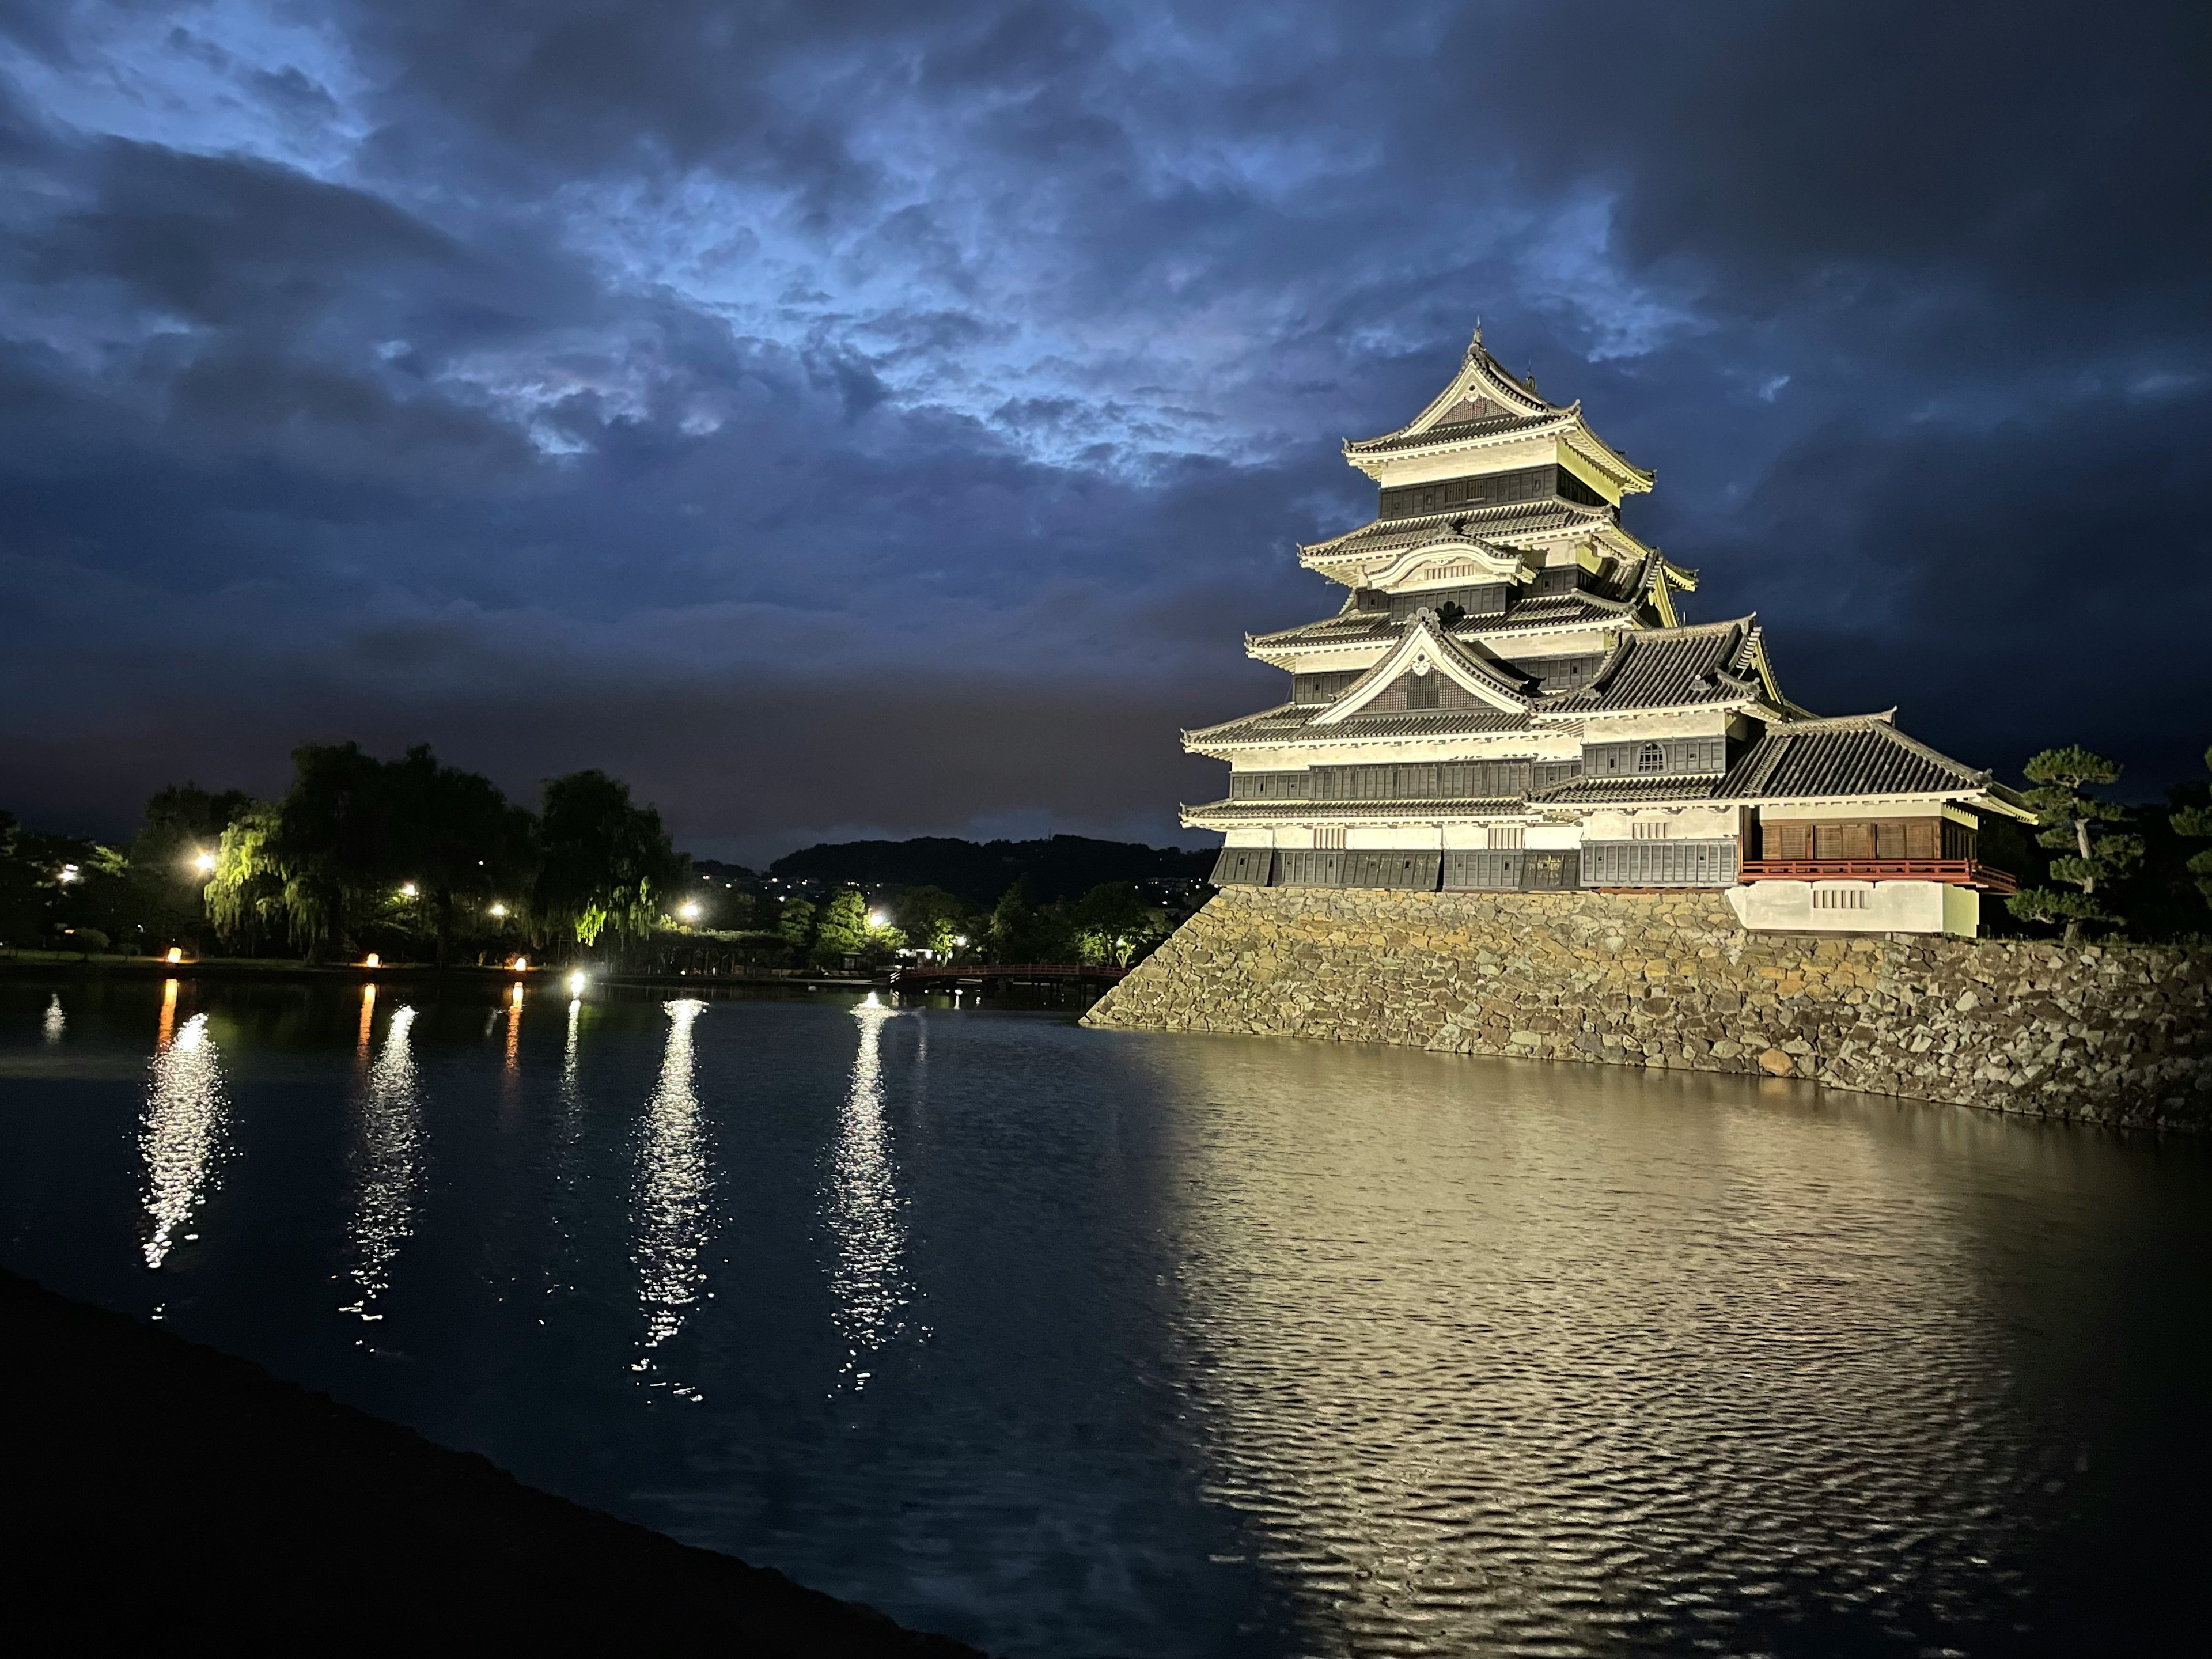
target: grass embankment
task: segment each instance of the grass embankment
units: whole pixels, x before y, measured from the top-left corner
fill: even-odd
[[[278,1380],[255,1366],[127,1318],[61,1297],[0,1270],[0,1316],[16,1405],[5,1417],[7,1504],[0,1507],[0,1547],[10,1569],[9,1623],[50,1650],[84,1651],[125,1636],[174,1649],[271,1645],[301,1651],[484,1640],[653,1654],[685,1647],[732,1655],[977,1659],[976,1650],[947,1638],[907,1632],[869,1609],[801,1588],[782,1577],[526,1487],[482,1457],[441,1449],[406,1430]]]

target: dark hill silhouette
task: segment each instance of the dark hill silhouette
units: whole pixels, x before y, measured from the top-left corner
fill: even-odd
[[[770,866],[769,875],[788,881],[812,879],[870,888],[937,885],[979,907],[993,904],[1019,878],[1027,876],[1035,903],[1079,896],[1103,883],[1161,878],[1203,878],[1210,873],[1218,854],[1211,850],[1196,852],[1063,835],[1039,840],[978,842],[948,836],[819,844],[787,855]]]

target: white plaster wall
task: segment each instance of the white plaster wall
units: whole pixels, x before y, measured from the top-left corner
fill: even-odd
[[[1501,734],[1493,739],[1477,735],[1409,741],[1329,744],[1232,751],[1231,769],[1241,771],[1302,770],[1322,765],[1396,764],[1468,760],[1571,759],[1581,753],[1579,744],[1570,736],[1545,732]]]
[[[1442,847],[1442,836],[1439,825],[1430,823],[1385,825],[1374,824],[1348,826],[1347,846],[1352,849],[1376,849],[1437,851]]]
[[[1976,937],[1978,932],[1981,894],[1978,890],[1946,884],[1943,888],[1944,933],[1967,939]]]
[[[1267,828],[1231,829],[1226,832],[1225,846],[1236,848],[1266,847],[1273,845],[1272,832]]]
[[[1706,840],[1732,837],[1738,834],[1740,813],[1735,807],[1692,806],[1679,808],[1608,808],[1591,810],[1583,819],[1584,836],[1591,841],[1633,840],[1633,824],[1638,822],[1656,822],[1667,824],[1667,840]]]
[[[1652,738],[1725,735],[1729,716],[1727,711],[1712,708],[1676,712],[1588,716],[1585,737],[1589,743],[1617,742]]]
[[[1489,848],[1489,830],[1493,823],[1523,829],[1525,835],[1538,828],[1531,820],[1523,818],[1509,818],[1475,822],[1448,823],[1443,826],[1443,845],[1449,850],[1484,850]]]
[[[1747,931],[1856,933],[1905,933],[1973,936],[1978,923],[1978,892],[1936,882],[1899,881],[1878,883],[1762,881],[1735,886],[1726,897]],[[1814,890],[1866,891],[1867,908],[1857,910],[1814,908]]]

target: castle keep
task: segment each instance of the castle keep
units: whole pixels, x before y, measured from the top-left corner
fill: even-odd
[[[1327,618],[1246,641],[1249,653],[1289,675],[1288,697],[1275,708],[1184,735],[1188,750],[1231,763],[1227,798],[1183,810],[1183,823],[1225,834],[1214,880],[1222,886],[1462,891],[1717,889],[1750,931],[1975,934],[1981,894],[2012,891],[2012,877],[1980,863],[1976,839],[1984,814],[2033,819],[2013,792],[1898,731],[1890,713],[1819,718],[1784,695],[1756,617],[1688,624],[1677,608],[1697,580],[1623,528],[1620,503],[1656,482],[1595,434],[1577,404],[1556,406],[1500,368],[1477,333],[1454,378],[1400,430],[1344,445],[1345,458],[1379,485],[1375,520],[1299,551],[1301,563],[1346,589],[1341,610]]]

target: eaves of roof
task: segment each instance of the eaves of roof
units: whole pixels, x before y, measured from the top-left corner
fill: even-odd
[[[1480,817],[1526,812],[1527,804],[1521,796],[1485,799],[1412,799],[1382,800],[1291,800],[1269,801],[1225,799],[1179,809],[1187,823],[1229,820],[1273,821],[1327,818]]]

